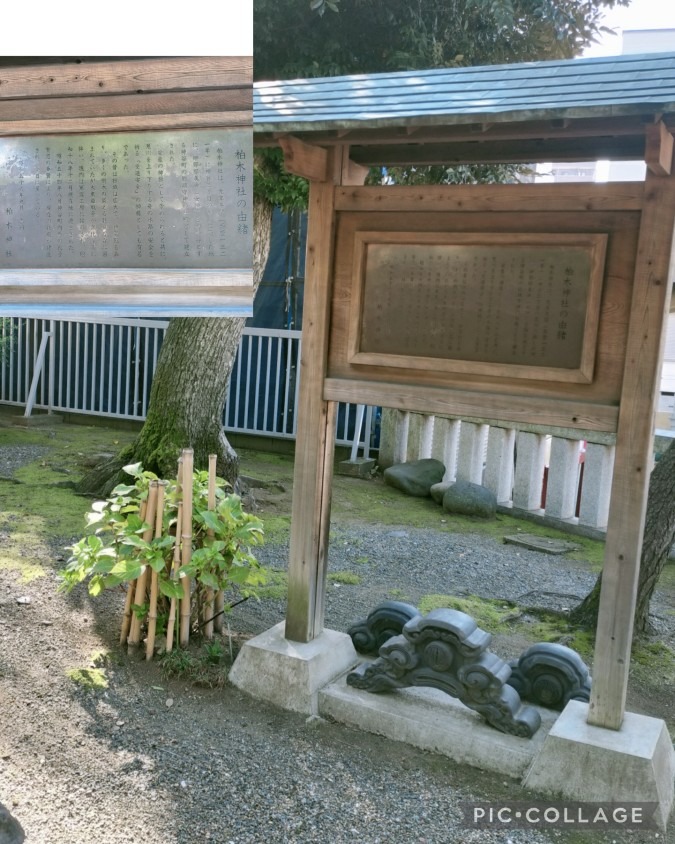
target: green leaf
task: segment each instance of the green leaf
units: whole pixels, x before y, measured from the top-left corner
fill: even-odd
[[[138,478],[142,477],[142,465],[139,461],[138,463],[128,465],[123,467],[123,471],[127,474],[131,475]],[[135,489],[132,486],[131,489]],[[114,492],[117,490],[113,490],[113,494]]]
[[[121,559],[109,570],[108,574],[115,577],[122,577],[123,580],[135,580],[141,575],[145,567],[136,560],[132,559]]]
[[[222,529],[222,522],[213,511],[205,510],[207,511],[199,511],[199,515],[203,520],[207,528],[212,530],[218,534]]]
[[[217,577],[210,572],[202,572],[197,575],[198,581],[204,585],[212,589],[216,590],[219,588],[220,584]]]
[[[91,595],[95,597],[99,595],[103,590],[105,585],[104,580],[100,575],[95,575],[91,580],[88,587],[88,590]]]
[[[169,598],[175,598],[179,599],[183,597],[183,591],[182,584],[172,580],[160,579],[158,583],[160,593]]]
[[[131,534],[125,535],[120,540],[123,545],[131,546],[139,549],[146,550],[149,548],[149,543],[136,534],[135,533]]]
[[[249,580],[250,572],[246,566],[234,566],[229,572],[229,580],[235,584],[241,584],[245,583]]]

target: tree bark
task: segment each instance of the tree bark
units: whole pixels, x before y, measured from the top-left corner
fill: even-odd
[[[670,550],[675,540],[675,440],[656,464],[650,478],[640,569],[638,581],[636,609],[634,623],[634,637],[650,632],[649,611],[651,599],[669,555]],[[600,588],[602,575],[600,575],[593,589],[570,614],[570,621],[581,626],[594,627],[597,623]]]
[[[650,478],[644,535],[638,584],[635,623],[635,633],[639,635],[649,631],[649,607],[652,596],[667,560],[671,548],[675,540],[675,440],[655,465]]]
[[[141,432],[133,444],[86,475],[77,486],[79,492],[106,497],[116,484],[128,479],[121,470],[124,465],[141,461],[143,468],[154,472],[164,479],[175,475],[180,450],[187,447],[194,448],[194,468],[207,468],[209,453],[218,454],[217,472],[234,486],[238,475],[238,459],[223,430],[222,417],[230,376],[245,323],[244,318],[173,318],[170,323],[163,341],[152,384],[147,417]],[[265,200],[255,201],[254,208],[253,258],[253,284],[257,290],[269,252],[272,212],[272,205]]]

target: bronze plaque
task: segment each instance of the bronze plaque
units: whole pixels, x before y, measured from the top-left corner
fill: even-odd
[[[524,235],[462,234],[454,235],[361,233],[357,235],[358,271],[361,277],[359,310],[353,340],[351,362],[356,363],[441,369],[496,374],[494,365],[509,367],[516,377],[555,377],[550,370],[557,370],[563,380],[591,380],[606,235]],[[410,237],[428,242],[404,242]]]
[[[206,129],[41,137],[0,138],[0,302],[4,305],[24,298],[20,292],[32,277],[32,291],[25,300],[34,305],[39,302],[41,274],[29,271],[44,271],[45,288],[63,287],[61,302],[75,303],[78,288],[94,294],[107,277],[128,295],[138,283],[145,297],[142,313],[152,310],[150,299],[155,286],[164,297],[162,272],[142,273],[144,269],[169,272],[169,295],[183,283],[182,301],[201,288],[203,278],[208,277],[209,295],[216,293],[219,282],[225,288],[251,288],[253,187],[252,139],[250,129]],[[197,270],[210,272],[191,276]]]

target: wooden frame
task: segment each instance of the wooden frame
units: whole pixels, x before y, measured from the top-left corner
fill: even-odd
[[[0,314],[7,316],[26,316],[48,318],[66,318],[73,313],[81,317],[104,319],[114,316],[145,316],[161,317],[184,316],[250,316],[253,297],[252,272],[245,269],[187,270],[108,269],[92,268],[84,269],[32,270],[0,270]]]
[[[86,258],[66,246],[66,234],[59,234],[60,256],[50,266],[48,258],[56,253],[56,245],[33,261],[44,245],[40,238],[48,221],[25,226],[23,248],[36,246],[29,256],[0,251],[0,314],[9,315],[112,317],[117,316],[223,316],[244,317],[252,315],[253,290],[251,233],[253,225],[252,114],[252,57],[175,57],[8,67],[0,68],[0,149],[4,140],[8,153],[27,147],[52,147],[52,202],[56,205],[55,153],[70,145],[89,143],[115,138],[121,143],[153,142],[152,165],[148,151],[147,197],[143,194],[143,207],[150,202],[151,181],[164,166],[162,187],[153,191],[159,195],[170,187],[166,139],[211,147],[211,158],[205,157],[203,184],[181,198],[179,194],[178,152],[167,203],[167,258],[160,258],[157,208],[143,212],[143,236],[138,223],[138,237],[150,238],[154,226],[155,247],[147,249],[136,264],[135,232],[126,231],[131,201],[122,209],[122,190],[129,190],[130,176],[120,175],[120,243],[126,246],[115,261],[110,248],[88,248]],[[184,232],[175,217],[202,208],[196,227],[206,242],[207,220],[227,216],[227,251],[214,235],[212,257],[207,257],[206,245],[173,255],[172,247]],[[110,161],[96,175],[92,164],[92,229],[112,229]],[[228,156],[234,146],[243,150],[246,170],[224,169],[232,184],[215,185],[217,148]],[[63,210],[58,212],[63,232],[66,228],[65,189],[78,190],[72,166],[67,177],[63,154]],[[245,208],[234,207],[235,178],[246,177]],[[83,237],[81,219],[69,226],[70,237]],[[45,163],[36,152],[32,166],[41,177]],[[96,180],[107,172],[107,202]],[[94,215],[94,187],[103,212]],[[226,198],[212,199],[219,187],[227,187]],[[3,218],[5,204],[0,209],[0,222],[13,224],[12,217]],[[97,152],[103,162],[113,151]],[[26,216],[34,197],[27,195]],[[57,210],[52,210],[52,225],[56,226]],[[74,165],[81,164],[76,148]],[[190,185],[194,177],[189,160]],[[147,186],[144,162],[143,189]]]
[[[311,177],[310,195],[322,201],[310,202],[307,285],[312,299],[304,318],[309,343],[303,343],[303,369],[293,510],[286,638],[306,642],[318,636],[322,630],[330,472],[331,410],[337,401],[381,404],[388,407],[462,417],[498,418],[517,423],[533,419],[557,428],[616,432],[616,453],[598,620],[592,689],[587,722],[617,731],[623,722],[652,447],[654,417],[665,322],[675,270],[674,234],[675,212],[672,117],[647,105],[640,117],[598,115],[590,108],[556,115],[555,122],[533,124],[534,116],[509,113],[507,122],[477,126],[473,113],[438,119],[437,125],[412,126],[411,118],[383,122],[367,116],[351,127],[336,119],[294,126],[286,120],[261,125],[260,145],[279,144],[287,152],[292,170]],[[548,365],[535,373],[498,359],[487,366],[447,356],[436,357],[369,348],[362,344],[369,243],[395,244],[414,236],[417,243],[457,243],[457,234],[477,236],[484,245],[495,232],[500,243],[532,234],[549,242],[554,231],[562,250],[577,242],[592,256],[579,364],[571,377]],[[608,140],[612,152],[645,159],[649,171],[643,184],[604,184],[359,187],[363,165],[428,162],[545,161],[576,160],[607,157]],[[333,150],[343,165],[331,174],[328,153]],[[477,130],[494,141],[492,147],[471,140]],[[582,138],[583,157],[567,141]]]
[[[590,383],[593,377],[607,235],[582,233],[578,234],[428,232],[376,232],[360,231],[355,233],[354,266],[348,356],[349,364],[454,372],[472,375]],[[402,353],[398,354],[368,350],[367,312],[387,306],[373,300],[378,294],[368,288],[373,286],[369,269],[369,256],[377,246],[385,246],[391,253],[390,264],[401,263],[405,254],[415,250],[424,258],[431,256],[475,254],[525,257],[539,254],[542,262],[547,257],[552,276],[556,264],[573,255],[587,265],[587,277],[575,279],[576,288],[567,295],[576,300],[575,304],[566,306],[565,314],[577,310],[577,320],[581,324],[579,349],[571,349],[571,354],[578,357],[578,365],[565,368],[547,365],[502,362],[494,357],[483,360],[468,357],[469,349],[464,357]],[[419,286],[414,290],[405,290],[400,278],[394,292],[397,296],[396,308],[401,307],[400,299],[407,291],[412,299],[403,303],[404,319],[410,318],[404,307],[421,292]],[[433,322],[435,313],[425,314],[429,321],[422,327],[426,333],[442,327]],[[422,347],[431,335],[427,333],[416,338],[415,344]],[[386,312],[381,319],[391,321],[392,314]],[[504,294],[507,298],[514,292],[507,289]],[[386,342],[392,343],[396,338],[390,336]],[[548,356],[554,356],[552,351],[547,349]],[[478,279],[470,278],[471,285]]]

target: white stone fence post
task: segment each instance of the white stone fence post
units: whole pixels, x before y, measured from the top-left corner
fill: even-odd
[[[545,518],[555,523],[577,525],[601,532],[606,529],[615,450],[613,435],[542,428],[534,425],[521,425],[517,428],[496,420],[462,419],[383,409],[379,462],[382,469],[395,463],[433,457],[443,462],[446,467],[444,481],[465,480],[484,485],[495,493],[499,506],[525,515]]]

